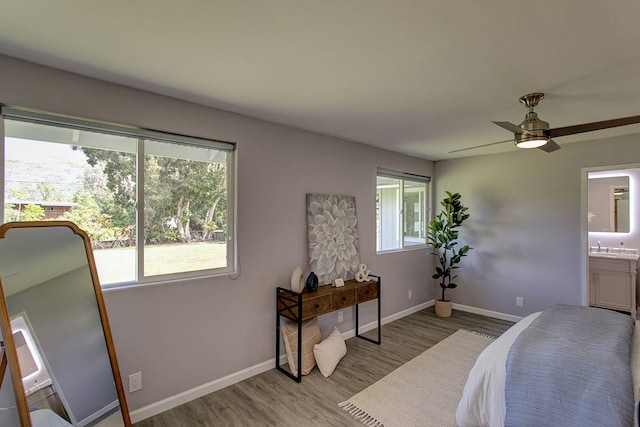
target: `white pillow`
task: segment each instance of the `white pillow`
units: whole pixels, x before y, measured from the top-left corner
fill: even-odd
[[[317,365],[320,371],[324,377],[328,377],[334,372],[335,368],[339,362],[347,353],[347,349],[343,338],[338,329],[334,327],[334,328],[327,338],[319,343],[314,345],[313,350]]]

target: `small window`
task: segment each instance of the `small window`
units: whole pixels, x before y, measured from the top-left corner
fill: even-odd
[[[428,186],[429,177],[391,171],[379,168],[377,175],[376,221],[377,225],[377,252],[405,249],[411,247],[427,245],[426,237],[427,233]]]

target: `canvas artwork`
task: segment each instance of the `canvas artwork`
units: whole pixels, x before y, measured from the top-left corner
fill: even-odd
[[[309,247],[310,269],[318,276],[320,284],[332,284],[336,278],[341,278],[346,280],[353,279],[360,263],[359,256],[359,244],[355,198],[354,196],[349,196],[314,194],[306,194],[308,239]]]

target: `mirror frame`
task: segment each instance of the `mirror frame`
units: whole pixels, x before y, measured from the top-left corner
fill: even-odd
[[[131,427],[131,422],[112,337],[101,287],[99,281],[95,262],[89,236],[74,223],[69,221],[34,221],[30,222],[10,222],[0,225],[0,239],[4,238],[7,232],[12,229],[46,227],[68,227],[83,240],[89,268],[108,353],[112,369],[116,390],[125,427]],[[18,413],[22,427],[32,427],[29,414],[25,392],[22,381],[16,348],[12,332],[8,308],[3,287],[0,279],[0,326],[5,346],[5,352],[11,375]],[[0,378],[0,388],[4,379]]]

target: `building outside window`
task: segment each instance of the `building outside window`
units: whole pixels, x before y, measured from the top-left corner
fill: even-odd
[[[377,252],[407,249],[407,248],[427,245],[428,207],[428,187],[429,177],[405,173],[378,168],[377,179],[376,221],[377,225]]]
[[[207,140],[94,122],[26,110],[3,107],[4,142],[2,163],[5,173],[0,188],[4,188],[3,221],[66,220],[74,222],[91,237],[100,283],[108,286],[156,282],[181,278],[230,273],[234,271],[235,243],[233,201],[233,168],[234,144]]]

